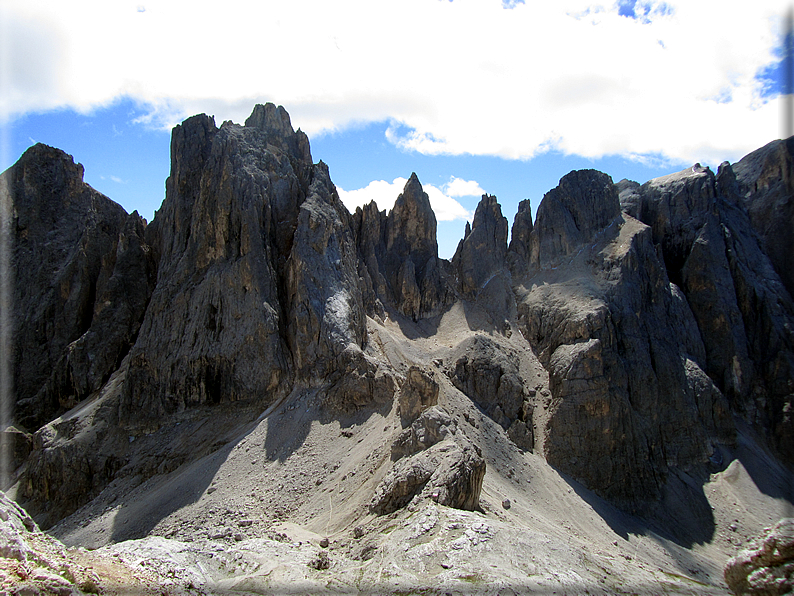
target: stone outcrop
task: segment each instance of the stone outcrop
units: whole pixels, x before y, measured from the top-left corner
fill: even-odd
[[[461,292],[468,297],[474,298],[493,277],[498,272],[504,268],[507,245],[508,224],[495,197],[484,194],[475,212],[473,223],[460,243],[452,260],[453,266],[457,274]]]
[[[457,425],[446,410],[437,406],[432,406],[425,411],[400,433],[391,446],[391,456],[393,460],[416,453],[429,447],[456,433]]]
[[[358,247],[369,278],[373,293],[368,302],[374,307],[376,300],[395,309],[400,313],[415,320],[440,313],[447,301],[448,290],[438,253],[436,237],[436,220],[427,195],[423,190],[415,172],[407,182],[403,191],[398,197],[393,208],[388,214],[379,211],[374,203],[356,210],[355,219]]]
[[[737,184],[737,193],[743,206],[747,211],[753,228],[760,238],[763,250],[768,256],[790,295],[794,297],[794,264],[791,259],[794,254],[794,236],[790,233],[794,226],[794,137],[784,140],[777,140],[749,154],[733,165]]]
[[[354,345],[350,345],[338,357],[335,370],[330,376],[332,384],[326,392],[324,403],[332,413],[351,413],[360,408],[374,405],[381,406],[391,403],[398,388],[397,374],[388,366],[366,354]]]
[[[533,235],[552,240],[538,243],[541,269],[528,281],[518,306],[520,328],[549,372],[551,397],[542,443],[547,459],[561,470],[615,502],[631,507],[657,498],[670,468],[704,464],[717,444],[732,441],[733,427],[727,400],[701,373],[705,353],[694,319],[677,287],[670,282],[653,242],[652,230],[627,214],[617,214],[617,192],[606,189],[604,177],[589,173],[566,177],[565,197],[581,197],[574,210],[575,214],[566,214],[559,190],[547,194],[554,202],[555,217],[540,217],[551,212],[541,204]],[[586,226],[576,234],[570,223],[600,221],[602,227]],[[561,256],[569,260],[566,270],[558,270]],[[610,204],[609,210],[592,198],[598,196]],[[580,182],[585,188],[573,188],[574,181]],[[563,235],[557,233],[557,225],[563,226]]]
[[[413,365],[409,370],[400,391],[399,404],[403,429],[391,445],[391,458],[394,463],[378,486],[370,504],[370,510],[377,514],[388,514],[407,505],[415,499],[430,498],[442,505],[469,510],[477,509],[486,466],[480,449],[459,431],[456,423],[447,410],[438,405],[439,386],[431,374]]]
[[[453,384],[482,408],[485,413],[504,428],[522,449],[531,451],[533,447],[532,405],[522,379],[519,374],[518,359],[514,351],[501,346],[486,336],[477,336],[466,343],[466,351],[447,372]]]
[[[15,346],[13,356],[14,385],[16,392],[16,420],[27,428],[35,429],[98,389],[118,367],[135,339],[154,284],[157,264],[145,239],[146,222],[135,213],[128,215],[123,208],[84,183],[82,166],[60,150],[38,144],[26,151],[17,163],[4,173],[1,187],[8,191],[13,207],[12,236],[13,245]]]
[[[478,507],[480,494],[486,469],[486,464],[478,447],[463,436],[435,443],[427,449],[410,456],[397,460],[377,488],[370,505],[370,510],[377,514],[388,514],[409,504],[415,498],[430,498],[442,505],[468,510],[474,510]]]
[[[406,374],[406,378],[400,390],[399,401],[401,420],[403,428],[411,425],[422,412],[438,403],[439,386],[432,376],[417,366],[411,366]]]
[[[794,589],[794,518],[785,518],[766,530],[763,535],[752,544],[727,562],[724,571],[725,580],[732,592],[738,595],[742,594],[772,596],[791,594]]]
[[[620,213],[620,205],[617,190],[608,175],[594,170],[581,170],[571,172],[562,178],[556,188],[546,193],[537,210],[535,226],[530,236],[530,267],[545,267],[560,263],[563,258],[573,256],[583,245],[594,242],[596,236],[608,227]]]
[[[637,216],[652,227],[654,242],[660,245],[669,276],[679,284],[695,317],[707,354],[701,365],[729,400],[734,411],[771,433],[772,445],[781,454],[791,453],[792,421],[784,414],[790,409],[794,392],[794,330],[791,325],[794,303],[770,260],[759,244],[747,211],[738,197],[739,185],[730,165],[723,163],[716,177],[709,169],[697,165],[681,172],[650,181],[641,187]],[[744,168],[744,185],[748,184],[748,168]]]

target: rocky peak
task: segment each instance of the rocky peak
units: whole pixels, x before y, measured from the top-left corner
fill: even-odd
[[[621,209],[633,217],[637,218],[641,200],[641,196],[640,192],[641,184],[627,179],[623,179],[616,184],[618,192]]]
[[[397,260],[409,259],[413,262],[418,274],[422,274],[429,260],[437,258],[437,222],[427,195],[424,191],[416,174],[412,173],[388,217],[386,231],[386,250]]]
[[[303,161],[311,163],[312,159],[307,136],[300,129],[294,131],[291,124],[290,116],[282,106],[277,107],[270,102],[264,105],[258,103],[245,123],[245,127],[254,128],[263,132],[266,136],[268,142],[280,147],[289,154]]]
[[[508,250],[508,264],[514,276],[526,271],[529,263],[531,242],[531,234],[533,230],[533,223],[531,209],[531,204],[529,198],[519,202],[518,209],[516,214],[511,232],[511,238]]]
[[[609,175],[593,170],[581,170],[571,172],[562,178],[558,186],[547,193],[538,208],[533,234],[531,255],[530,259],[534,265],[544,267],[563,257],[571,255],[582,245],[592,241],[598,233],[611,224],[620,214],[620,205],[617,190]]]
[[[358,242],[360,254],[367,265],[369,276],[379,300],[385,305],[392,305],[401,313],[415,319],[436,312],[445,299],[446,285],[442,283],[436,236],[437,222],[429,201],[428,194],[424,192],[417,176],[413,172],[390,213],[379,212],[374,204],[357,213]]]
[[[300,149],[301,134],[293,132],[285,111],[272,105],[257,107],[245,127],[227,121],[219,130],[207,115],[194,116],[175,128],[172,137],[172,171],[166,185],[166,198],[155,219],[162,248],[158,282],[131,357],[121,414],[133,425],[156,426],[164,415],[192,406],[250,399],[254,396],[266,403],[278,396],[285,386],[283,381],[293,374],[293,357],[286,342],[288,334],[285,313],[289,310],[286,278],[302,204],[313,191],[314,165],[302,158],[311,154]],[[328,199],[327,185],[319,184],[317,192]]]
[[[459,246],[452,260],[453,265],[458,273],[461,292],[472,297],[493,277],[494,273],[503,268],[507,249],[507,236],[508,226],[507,219],[502,215],[500,206],[495,196],[485,194],[477,206],[472,226]]]
[[[699,163],[691,167],[676,173],[650,180],[641,186],[642,201],[635,216],[652,228],[654,243],[662,245],[665,261],[671,280],[680,284],[679,272],[695,238],[697,231],[701,228],[712,209],[717,195],[714,174],[709,168],[703,168]]]
[[[143,238],[146,223],[136,214],[129,217],[122,207],[84,183],[82,166],[61,150],[39,144],[27,150],[16,164],[2,174],[13,205],[14,219],[12,226],[13,262],[16,269],[14,291],[16,342],[13,363],[17,421],[27,428],[37,428],[99,387],[115,369],[128,350],[148,299],[155,266]]]

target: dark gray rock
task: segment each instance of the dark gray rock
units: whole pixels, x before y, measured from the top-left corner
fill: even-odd
[[[616,184],[621,210],[636,218],[638,217],[638,211],[641,201],[641,184],[627,179],[623,179]]]
[[[592,243],[598,234],[608,227],[620,215],[620,205],[617,190],[609,176],[595,170],[580,170],[571,172],[562,178],[556,188],[546,193],[537,210],[535,225],[531,237],[530,265],[536,267],[548,267],[558,263],[562,258],[572,256],[584,244]]]
[[[522,379],[519,373],[517,354],[511,349],[503,347],[487,336],[479,335],[464,343],[466,353],[455,362],[454,369],[449,369],[447,373],[455,387],[468,396],[482,408],[484,412],[498,423],[506,430],[513,428],[513,434],[520,442],[522,448],[532,450],[532,407]]]
[[[794,445],[794,421],[785,413],[790,409],[794,387],[794,303],[770,260],[764,252],[740,196],[743,187],[729,164],[723,163],[715,177],[710,170],[698,166],[645,183],[641,190],[640,217],[654,229],[654,241],[660,246],[670,277],[680,284],[694,315],[705,347],[706,359],[700,364],[730,401],[732,410],[760,428],[775,449],[786,458]],[[744,179],[750,178],[750,166],[745,162]]]
[[[680,274],[681,270],[701,227],[715,207],[716,199],[715,176],[709,168],[696,165],[676,173],[651,180],[642,185],[640,191],[642,198],[635,217],[652,228],[654,243],[661,246],[665,264],[669,278],[682,288]]]
[[[7,457],[11,472],[15,471],[26,462],[32,449],[33,443],[32,435],[24,432],[12,426],[8,426],[5,430],[0,431],[0,448]],[[8,485],[2,488],[7,489]]]
[[[400,389],[399,402],[401,420],[403,428],[410,426],[422,412],[438,403],[439,386],[431,374],[414,365],[406,372],[406,378]]]
[[[529,267],[531,251],[531,234],[534,229],[531,210],[531,204],[529,198],[519,202],[518,209],[511,230],[511,237],[507,253],[507,263],[513,276],[518,276],[526,273]]]
[[[166,184],[166,197],[157,217],[161,256],[157,283],[130,358],[129,370],[123,391],[121,418],[132,427],[156,427],[167,415],[195,405],[255,399],[266,405],[283,393],[294,374],[293,359],[287,344],[285,269],[298,223],[300,208],[309,193],[313,170],[300,134],[293,132],[283,109],[257,108],[245,128],[227,121],[219,130],[207,115],[191,117],[173,130],[171,149],[172,169]],[[293,332],[300,333],[300,321]]]
[[[693,316],[676,285],[670,283],[653,241],[652,230],[625,213],[601,230],[590,230],[590,244],[569,245],[574,255],[566,270],[538,272],[526,282],[529,289],[519,303],[519,325],[550,374],[551,400],[541,442],[549,462],[607,498],[628,508],[644,507],[660,495],[670,468],[704,465],[713,451],[713,445],[733,441],[733,426],[728,405],[719,389],[704,381],[700,365],[705,352]],[[552,237],[555,230],[543,232],[541,218],[534,231]],[[603,188],[596,176],[589,181]],[[586,190],[573,195],[588,196]],[[693,386],[703,390],[696,396]]]
[[[458,276],[458,280],[461,293],[470,298],[475,297],[493,277],[498,272],[504,269],[507,244],[508,222],[501,212],[501,208],[494,196],[484,195],[477,207],[471,228],[467,228],[465,237],[458,247],[452,261],[453,266]]]
[[[447,302],[449,292],[438,254],[436,235],[436,220],[427,195],[423,190],[416,174],[412,174],[388,215],[378,211],[374,203],[356,211],[355,222],[359,252],[367,270],[368,285],[372,285],[372,294],[365,299],[371,310],[377,314],[381,307],[376,307],[376,300],[383,306],[390,306],[402,314],[415,320],[439,314]]]
[[[794,137],[784,140],[777,140],[749,154],[733,165],[738,188],[738,193],[745,208],[748,212],[752,226],[759,236],[763,250],[768,256],[790,295],[794,297],[794,235],[792,231],[794,227]]]
[[[16,164],[3,174],[15,210],[13,223],[14,313],[15,340],[13,358],[14,382],[17,397],[16,418],[25,427],[35,429],[98,389],[118,366],[134,341],[153,286],[157,265],[144,238],[145,222],[135,213],[128,216],[121,207],[83,182],[83,167],[62,151],[39,144],[28,149]]]

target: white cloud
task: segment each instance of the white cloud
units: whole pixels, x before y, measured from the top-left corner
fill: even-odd
[[[361,207],[373,201],[378,205],[379,210],[391,211],[397,198],[402,192],[407,182],[406,178],[399,177],[390,182],[380,180],[371,182],[364,188],[347,191],[338,186],[336,188],[342,202],[352,213],[357,207]],[[448,184],[440,188],[430,184],[423,184],[423,190],[427,193],[432,208],[438,221],[470,220],[473,214],[466,209],[448,193]],[[472,187],[480,188],[478,184],[473,181],[461,181]],[[453,181],[461,179],[453,178]]]
[[[635,2],[636,19],[619,15],[619,3],[576,0],[522,3],[499,0],[457,0],[450,2],[419,0],[262,1],[228,0],[221,5],[203,0],[153,0],[144,6],[131,1],[82,0],[4,0],[2,8],[0,120],[39,110],[68,107],[86,111],[127,95],[150,108],[150,122],[164,127],[200,111],[242,123],[256,102],[273,101],[286,107],[294,123],[311,135],[366,121],[390,121],[389,140],[403,148],[431,154],[483,154],[526,159],[551,148],[588,157],[617,154],[638,158],[649,155],[685,162],[734,159],[779,135],[779,99],[764,100],[756,73],[773,61],[784,7],[777,0],[725,1],[718,4],[685,0]]]
[[[115,183],[120,184],[127,184],[128,181],[126,181],[119,177],[114,175],[110,175],[106,177],[106,176],[101,175],[98,177],[102,180],[109,180]]]
[[[452,176],[449,183],[447,183],[442,187],[446,195],[450,197],[481,196],[486,193],[475,180],[466,180]]]

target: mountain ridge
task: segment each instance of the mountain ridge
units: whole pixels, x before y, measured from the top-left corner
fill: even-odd
[[[687,547],[712,540],[719,526],[705,489],[712,475],[724,474],[747,444],[758,442],[783,471],[794,452],[794,305],[785,275],[788,260],[774,246],[791,240],[770,223],[771,213],[790,213],[791,142],[776,141],[715,173],[697,165],[641,185],[589,170],[571,172],[543,197],[533,223],[527,202],[518,207],[509,244],[507,224],[496,198],[485,194],[451,261],[438,258],[434,213],[414,173],[389,214],[371,204],[350,213],[340,201],[325,163],[313,164],[307,136],[293,129],[283,107],[257,105],[244,126],[195,115],[174,129],[165,201],[150,224],[91,194],[72,158],[40,145],[30,149],[2,176],[15,206],[15,274],[24,290],[42,296],[35,311],[27,294],[15,295],[16,328],[40,333],[16,344],[17,420],[31,427],[29,454],[17,462],[12,491],[43,527],[55,526],[62,537],[98,546],[164,531],[163,521],[210,498],[209,484],[171,500],[161,519],[107,532],[103,513],[117,501],[138,512],[149,488],[234,450],[254,434],[264,435],[265,461],[281,465],[339,425],[340,444],[357,428],[370,451],[351,458],[345,478],[332,481],[350,491],[344,524],[367,523],[429,502],[489,513],[479,504],[494,499],[490,474],[506,474],[526,458],[553,469],[606,502],[653,524],[698,519],[694,527],[672,522],[669,539]],[[101,234],[80,222],[51,221],[47,232],[36,232],[25,205],[47,191],[99,218],[109,208],[116,222]],[[293,480],[304,505],[270,488],[264,510],[315,528],[328,508],[311,497],[309,484]],[[66,235],[71,249],[48,253],[54,234]],[[48,367],[31,366],[31,349],[49,353]],[[773,493],[792,501],[781,476]],[[82,532],[71,525],[80,519],[96,531]],[[62,313],[80,315],[64,329]],[[285,430],[272,430],[274,419],[287,420]]]

